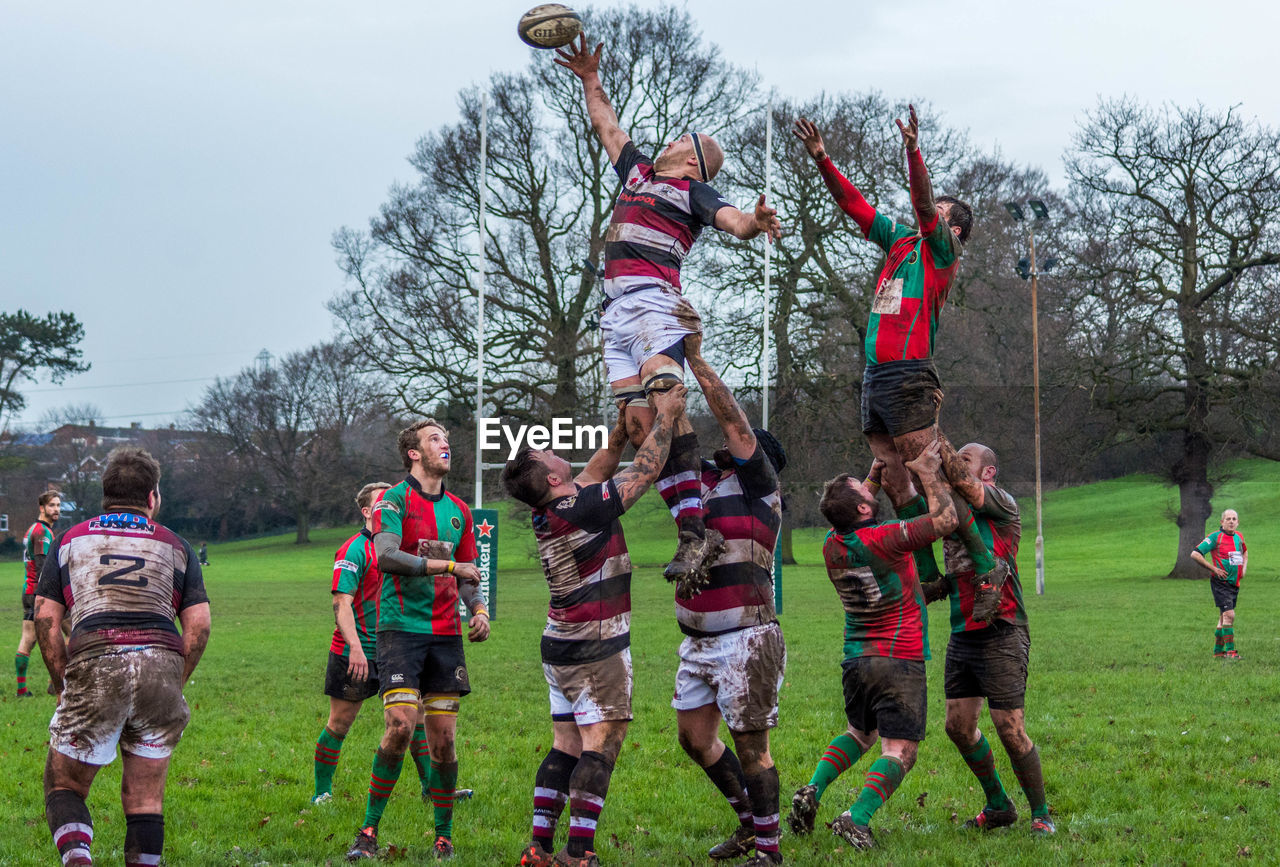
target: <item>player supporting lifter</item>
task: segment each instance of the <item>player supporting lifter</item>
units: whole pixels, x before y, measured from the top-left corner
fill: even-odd
[[[1211,571],[1210,584],[1215,604],[1220,612],[1215,633],[1214,657],[1238,659],[1239,655],[1235,648],[1234,635],[1234,617],[1239,588],[1247,567],[1247,546],[1238,531],[1239,519],[1236,510],[1227,509],[1222,514],[1219,530],[1206,537],[1191,553],[1191,558]]]
[[[372,504],[390,485],[382,481],[362,486],[355,499],[363,521],[362,531],[345,541],[335,554],[331,589],[336,627],[332,636],[323,692],[330,697],[329,718],[316,743],[314,758],[315,788],[311,803],[320,804],[332,800],[332,783],[343,742],[364,701],[380,692],[376,659],[377,601],[381,579],[373,546],[372,523]],[[423,763],[415,752],[420,776],[424,776]]]
[[[929,176],[919,148],[919,121],[912,105],[907,123],[897,120],[907,154],[911,198],[917,222],[915,231],[876,211],[831,162],[817,126],[802,117],[795,122],[794,134],[803,142],[840,208],[853,218],[867,239],[883,249],[887,256],[876,284],[865,337],[865,363],[862,394],[862,425],[873,454],[885,463],[883,478],[886,491],[895,502],[903,502],[908,480],[904,461],[914,459],[926,445],[938,439],[937,415],[943,392],[931,357],[940,316],[972,225],[972,208],[950,195],[934,199]],[[960,525],[957,530],[980,571],[979,617],[990,619],[1000,599],[998,589],[1007,571],[982,544],[965,503],[951,492]],[[937,566],[928,552],[921,552],[931,574],[920,574],[922,582],[937,579]]]
[[[50,724],[50,746],[44,776],[46,818],[64,867],[92,864],[93,823],[85,801],[98,769],[114,760],[118,744],[123,762],[121,798],[125,820],[124,861],[128,867],[159,864],[163,854],[164,832],[163,801],[169,759],[189,720],[189,710],[181,691],[200,660],[210,633],[210,611],[200,568],[189,544],[153,519],[161,504],[159,464],[143,448],[121,447],[111,451],[102,475],[104,513],[68,529],[55,543],[44,564],[38,584],[35,623],[41,650],[60,702]],[[68,613],[71,621],[70,642],[65,644],[60,625]]]
[[[876,846],[868,822],[896,790],[916,760],[918,744],[924,738],[927,702],[925,660],[929,658],[927,615],[912,553],[955,530],[955,507],[941,473],[940,443],[934,442],[906,467],[921,480],[930,513],[913,519],[875,524],[878,504],[872,491],[847,473],[827,482],[819,509],[833,527],[824,543],[824,559],[845,611],[843,685],[848,731],[832,741],[817,765],[810,783],[796,791],[787,823],[797,835],[812,832],[819,801],[826,787],[881,739],[881,757],[872,764],[856,802],[832,822],[832,831],[858,850]]]
[[[679,384],[652,397],[656,417],[631,466],[614,475],[628,439],[625,408],[621,410],[607,447],[598,451],[576,479],[568,462],[551,451],[522,448],[503,470],[502,479],[506,492],[532,508],[532,523],[550,593],[550,606],[541,644],[543,669],[549,688],[554,743],[535,775],[532,841],[520,858],[519,865],[592,867],[598,864],[594,836],[631,714],[632,671],[629,633],[631,564],[620,518],[656,479],[668,458],[675,426],[684,411],[686,388]],[[555,830],[566,800],[570,807],[570,827],[566,847],[553,857]]]
[[[600,320],[607,373],[616,400],[626,406],[632,441],[638,448],[654,419],[645,396],[666,390],[684,379],[683,336],[701,331],[701,321],[694,309],[682,300],[680,265],[704,227],[711,226],[745,240],[766,232],[778,238],[781,224],[761,195],[752,214],[730,206],[710,184],[725,160],[719,144],[709,135],[689,131],[667,145],[656,160],[641,153],[623,130],[606,95],[598,73],[603,43],[588,53],[584,35],[555,61],[582,79],[589,119],[622,183],[605,239],[604,312]],[[671,582],[700,576],[723,544],[715,533],[707,533],[699,478],[700,454],[691,423],[682,417],[676,430],[670,457],[656,485],[678,526],[679,547],[663,575]]]
[[[726,444],[714,454],[714,466],[702,473],[703,496],[707,511],[707,527],[723,534],[727,547],[708,569],[708,584],[696,597],[677,584],[676,613],[683,638],[672,706],[677,710],[679,743],[728,800],[740,823],[728,839],[709,850],[710,858],[723,859],[751,856],[743,864],[779,864],[779,778],[770,753],[769,732],[778,721],[778,697],[786,662],[785,642],[774,609],[773,588],[774,548],[781,523],[781,495],[777,475],[786,464],[786,453],[771,433],[752,429],[734,396],[701,354],[701,334],[684,338],[687,360],[723,432]],[[737,754],[719,738],[721,719],[727,724]]]
[[[26,684],[30,653],[36,642],[34,623],[35,594],[40,571],[54,541],[53,528],[60,517],[61,495],[56,491],[45,491],[38,498],[38,518],[26,532],[23,542],[23,556],[25,579],[22,594],[22,609],[23,615],[20,638],[15,658],[15,666],[17,682],[17,697],[33,697]]]
[[[1009,566],[1009,576],[1003,584],[996,616],[987,623],[974,620],[973,563],[964,545],[952,535],[944,541],[946,576],[944,584],[950,595],[951,635],[945,656],[946,732],[983,788],[987,804],[965,827],[989,830],[1015,824],[1018,812],[1005,791],[995,767],[992,751],[978,724],[984,698],[992,720],[1032,811],[1031,832],[1039,836],[1056,833],[1047,802],[1039,753],[1025,731],[1024,708],[1030,645],[1027,615],[1023,602],[1016,561],[1021,529],[1018,506],[1012,495],[996,485],[999,464],[995,452],[981,443],[969,443],[959,450],[955,459],[943,455],[951,485],[971,506],[982,541]]]
[[[460,597],[471,613],[468,640],[484,641],[489,635],[489,617],[479,584],[472,516],[464,502],[446,490],[443,482],[450,468],[449,435],[440,423],[428,418],[400,432],[397,443],[408,477],[386,491],[373,507],[372,530],[376,558],[382,575],[377,627],[377,667],[387,729],[375,754],[364,822],[347,854],[348,861],[377,856],[377,826],[401,771],[406,750],[412,746],[416,759],[425,744],[430,754],[428,787],[434,810],[436,858],[453,857],[452,818],[458,768],[454,737],[461,696],[470,692],[457,607]]]

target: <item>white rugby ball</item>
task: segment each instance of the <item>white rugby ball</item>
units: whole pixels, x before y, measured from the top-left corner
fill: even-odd
[[[520,18],[517,30],[520,39],[531,47],[543,49],[550,49],[564,46],[575,40],[582,31],[582,23],[577,13],[562,4],[543,4],[531,9]]]

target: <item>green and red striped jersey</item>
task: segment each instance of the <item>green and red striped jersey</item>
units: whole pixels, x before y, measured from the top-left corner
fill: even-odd
[[[1019,508],[1015,498],[1005,490],[992,485],[984,485],[983,507],[973,510],[974,522],[982,540],[995,557],[1005,560],[1010,571],[1002,587],[1000,602],[996,617],[1013,624],[1026,625],[1027,619],[1016,561],[1021,531]],[[952,633],[980,630],[990,625],[972,619],[974,590],[972,583],[976,570],[969,554],[960,538],[954,534],[944,539],[945,571],[959,580],[952,580],[950,621]]]
[[[378,595],[381,587],[381,574],[378,570],[372,535],[366,528],[347,540],[335,553],[331,592],[353,596],[352,605],[358,638],[367,658],[376,658],[376,639]],[[330,649],[344,658],[349,656],[350,648],[339,629],[335,628]]]
[[[28,530],[24,537],[23,546],[23,558],[25,574],[24,594],[35,594],[39,577],[36,558],[43,558],[47,556],[54,542],[54,537],[51,526],[38,519]]]
[[[930,659],[926,610],[912,551],[930,544],[936,538],[931,517],[925,516],[911,520],[862,525],[843,535],[831,530],[824,541],[823,554],[829,577],[835,586],[845,611],[844,659],[874,656],[916,661]]]
[[[386,531],[401,536],[400,550],[417,556],[471,563],[477,556],[471,512],[463,501],[446,490],[435,496],[425,493],[416,479],[411,476],[385,492],[373,508],[373,535]],[[437,635],[461,635],[461,626],[458,610],[457,578],[451,573],[423,576],[406,576],[383,572],[377,619],[377,630]]]
[[[1239,587],[1245,571],[1245,558],[1247,547],[1240,533],[1219,529],[1204,539],[1195,549],[1203,556],[1210,557],[1210,562],[1226,571],[1226,579],[1220,579],[1213,575],[1213,580],[1218,580],[1236,587]]]

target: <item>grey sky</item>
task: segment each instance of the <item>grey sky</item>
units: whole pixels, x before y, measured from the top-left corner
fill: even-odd
[[[333,329],[324,303],[342,284],[328,240],[338,226],[364,226],[393,182],[412,179],[405,158],[422,132],[456,119],[456,91],[496,71],[519,68],[529,53],[514,36],[515,21],[534,0],[480,0],[459,4],[396,0],[360,3],[313,0],[89,3],[0,2],[0,309],[73,309],[86,325],[85,354],[94,369],[53,390],[46,382],[28,389],[28,427],[50,408],[91,401],[115,424],[161,424],[196,401],[213,376],[233,374],[264,347],[279,355],[324,339]],[[704,33],[731,61],[756,69],[781,95],[803,97],[820,90],[879,88],[892,97],[925,97],[982,147],[999,147],[1007,159],[1042,167],[1060,183],[1060,158],[1078,118],[1102,94],[1224,106],[1240,103],[1245,115],[1280,124],[1274,41],[1280,13],[1267,2],[918,2],[863,4],[825,0],[693,0],[687,4]]]

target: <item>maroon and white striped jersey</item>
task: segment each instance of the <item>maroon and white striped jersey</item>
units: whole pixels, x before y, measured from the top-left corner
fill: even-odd
[[[161,646],[182,653],[182,640],[173,620],[182,609],[208,601],[200,566],[187,541],[137,511],[121,509],[75,525],[56,540],[41,573],[37,594],[64,604],[72,626],[67,655],[74,658],[104,655],[119,647]]]
[[[541,643],[542,662],[553,665],[574,665],[604,659],[629,646],[631,563],[619,517],[626,511],[613,480],[580,488],[576,494],[558,498],[532,511],[532,522],[544,572],[551,593],[548,617]]]
[[[647,287],[668,287],[680,292],[680,270],[682,263],[704,226],[713,225],[716,213],[730,204],[709,184],[690,179],[659,177],[654,172],[652,159],[639,151],[633,143],[627,142],[614,167],[624,184],[616,200],[605,240],[605,269],[603,289],[607,299],[615,299],[631,291]]]

